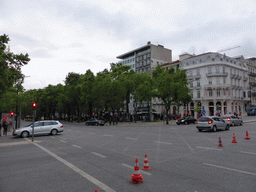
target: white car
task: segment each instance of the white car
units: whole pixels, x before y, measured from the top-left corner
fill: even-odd
[[[196,122],[196,127],[200,133],[203,130],[207,130],[215,132],[215,131],[220,130],[229,130],[230,126],[227,122],[224,121],[221,117],[215,116],[202,116],[204,117],[200,117]]]
[[[34,122],[34,135],[43,135],[48,134],[55,135],[59,133],[64,131],[63,124],[62,125],[59,121],[53,120],[45,120],[43,121],[38,121]],[[19,128],[14,130],[13,132],[13,136],[23,137],[24,138],[32,135],[32,132],[33,122],[25,127]]]
[[[221,117],[225,120],[225,122],[229,123],[230,126],[240,125],[241,126],[243,125],[243,121],[241,117],[238,117],[234,115],[228,114]]]

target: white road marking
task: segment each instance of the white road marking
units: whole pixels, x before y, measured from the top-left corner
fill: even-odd
[[[154,142],[162,144],[173,144],[171,143],[158,141],[154,141]]]
[[[67,166],[82,176],[86,179],[90,181],[91,182],[96,185],[103,190],[107,192],[116,192],[115,190],[109,187],[95,178],[91,176],[85,172],[75,166],[62,158],[53,153],[47,149],[38,144],[33,142],[34,146],[35,145],[53,157]],[[31,140],[26,139],[29,141]]]
[[[95,152],[92,152],[93,154],[103,158],[106,158],[106,156],[100,154]]]
[[[152,174],[142,170],[140,170],[140,172],[146,175],[147,175],[151,176]],[[131,166],[123,163],[122,165],[129,168],[133,169],[135,168]]]
[[[82,147],[75,145],[71,145],[77,148],[80,148],[81,150]]]
[[[249,152],[241,151],[239,152],[243,153],[248,154],[256,155],[256,153]]]
[[[219,168],[228,170],[233,171],[234,171],[246,174],[255,175],[256,177],[256,173],[253,173],[245,171],[234,169],[221,166],[210,164],[204,163],[202,164],[206,165]]]
[[[209,148],[197,146],[196,148],[200,148],[210,150],[223,150],[221,149]]]
[[[104,134],[103,136],[115,137],[113,136],[115,135],[108,135]]]
[[[60,142],[67,143],[67,141],[63,140],[59,140],[62,141]]]
[[[134,140],[138,140],[135,138],[130,138],[126,137],[126,139]]]
[[[25,144],[29,144],[32,142],[22,141],[21,142],[17,142],[7,143],[0,143],[0,147],[11,146],[21,145]],[[40,141],[36,140],[33,142],[37,142],[38,143],[42,141]]]

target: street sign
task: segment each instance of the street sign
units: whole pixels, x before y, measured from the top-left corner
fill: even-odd
[[[205,117],[206,111],[205,110],[201,110],[203,111],[201,112]]]

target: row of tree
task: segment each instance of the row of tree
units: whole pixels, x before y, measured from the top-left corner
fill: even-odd
[[[110,66],[110,70],[105,69],[105,70],[94,75],[90,70],[87,70],[85,74],[81,74],[70,72],[66,77],[64,85],[60,84],[56,85],[49,85],[42,89],[38,89],[23,91],[13,80],[12,85],[8,84],[9,90],[1,94],[0,102],[1,106],[0,110],[3,112],[7,112],[15,110],[19,106],[18,111],[24,116],[32,114],[32,108],[31,106],[33,102],[37,102],[37,117],[53,118],[57,113],[67,115],[69,120],[76,116],[79,121],[84,114],[92,115],[96,113],[113,112],[118,112],[122,109],[125,109],[128,114],[129,112],[130,95],[132,95],[134,99],[134,103],[139,103],[150,102],[152,98],[159,98],[163,102],[167,115],[172,104],[186,104],[191,101],[187,84],[186,71],[172,68],[166,69],[159,65],[152,71],[151,75],[147,73],[141,73],[139,74],[130,69],[130,66],[125,66],[120,63],[112,63]],[[19,94],[17,94],[17,90],[19,90]]]

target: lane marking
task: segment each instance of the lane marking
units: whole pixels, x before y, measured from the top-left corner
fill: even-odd
[[[67,166],[82,176],[86,179],[88,180],[103,190],[107,192],[116,192],[115,190],[109,187],[95,178],[91,176],[85,172],[75,166],[62,158],[53,153],[47,149],[38,144],[33,142],[34,143],[30,142],[35,145],[53,157]],[[27,141],[31,141],[29,140],[26,138]]]
[[[154,142],[162,144],[173,144],[171,143],[158,141],[154,141]]]
[[[204,163],[202,164],[206,165],[219,168],[228,170],[233,171],[234,171],[246,174],[255,175],[256,177],[256,173],[253,173],[245,171],[234,169],[221,166],[210,164]]]
[[[138,140],[135,138],[130,138],[126,137],[126,139],[133,140]]]
[[[113,136],[115,135],[109,135],[105,134],[103,136],[115,137]]]
[[[221,149],[210,148],[197,146],[196,148],[200,148],[210,150],[221,150],[219,151],[223,150]]]
[[[92,152],[93,154],[103,158],[106,158],[106,156],[100,154],[95,152]]]
[[[67,141],[63,140],[59,140],[62,141],[60,142],[67,143]]]
[[[140,172],[146,175],[151,176],[152,174],[142,170],[140,170]],[[135,168],[131,166],[123,163],[122,165],[129,168],[133,169]]]
[[[248,154],[256,155],[256,153],[249,152],[241,151],[239,152],[243,153]]]
[[[81,150],[82,147],[75,145],[71,145],[77,148],[80,148]]]
[[[30,144],[30,142],[25,141],[21,141],[19,142],[5,143],[0,143],[0,147],[11,146],[22,145],[26,144]],[[40,143],[42,141],[35,140],[34,142]]]

